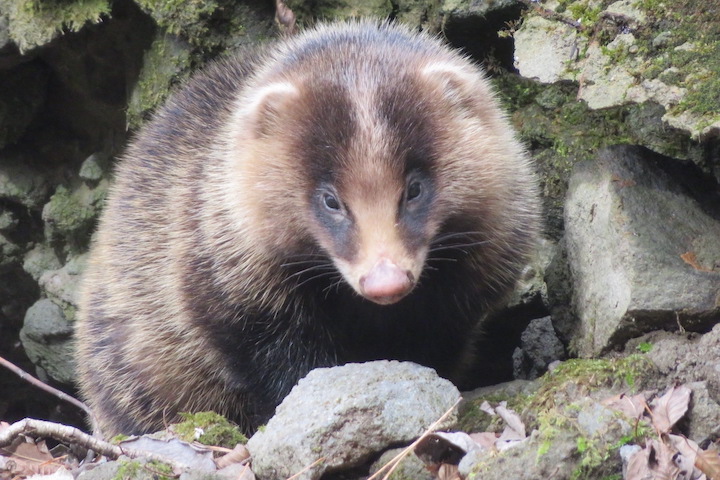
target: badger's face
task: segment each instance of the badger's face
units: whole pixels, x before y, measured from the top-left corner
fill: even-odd
[[[449,143],[463,137],[449,132],[456,126],[448,124],[453,117],[469,116],[466,108],[459,106],[467,72],[454,70],[452,65],[425,65],[410,71],[400,71],[395,78],[375,79],[362,78],[364,71],[355,71],[336,82],[337,76],[313,74],[311,80],[302,77],[269,84],[256,93],[245,111],[254,126],[254,135],[263,142],[264,170],[257,174],[256,190],[269,191],[275,188],[273,182],[280,184],[290,198],[277,213],[277,222],[294,215],[302,219],[303,225],[287,226],[288,235],[302,230],[309,233],[314,243],[327,254],[346,282],[361,296],[382,306],[396,303],[409,294],[418,283],[432,242],[452,208],[442,199],[451,175],[447,167],[438,168],[440,152],[446,153]],[[442,179],[438,179],[438,170],[443,170]],[[270,155],[270,148],[281,149]]]
[[[397,175],[389,170],[385,172],[355,172],[351,178],[339,178],[337,182],[322,182],[313,190],[310,200],[310,207],[316,223],[314,230],[318,242],[327,251],[346,282],[359,294],[371,301],[383,305],[395,303],[408,294],[415,286],[422,272],[433,228],[428,220],[435,191],[433,179],[427,172],[411,171]]]

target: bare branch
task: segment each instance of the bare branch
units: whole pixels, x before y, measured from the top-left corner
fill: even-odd
[[[60,399],[73,405],[82,410],[92,419],[94,418],[92,411],[87,405],[71,396],[41,381],[14,364],[0,356],[0,364],[18,375],[22,379],[35,386],[55,396]]]
[[[114,460],[123,455],[132,458],[143,458],[160,461],[181,469],[187,466],[164,456],[145,451],[123,448],[85,433],[74,427],[36,419],[23,419],[0,431],[0,448],[10,445],[21,435],[26,435],[35,438],[52,438],[67,444],[80,446]]]

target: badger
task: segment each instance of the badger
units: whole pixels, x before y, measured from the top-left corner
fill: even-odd
[[[81,394],[95,412],[96,426],[105,436],[153,431],[174,420],[179,412],[212,410],[229,417],[249,432],[267,420],[295,383],[313,368],[381,359],[411,361],[435,368],[440,375],[458,382],[482,320],[508,296],[530,255],[540,231],[538,187],[528,155],[516,138],[482,69],[434,36],[389,23],[357,21],[319,25],[296,36],[219,60],[180,87],[136,135],[117,164],[113,182],[93,243],[82,287],[77,330],[77,362]]]

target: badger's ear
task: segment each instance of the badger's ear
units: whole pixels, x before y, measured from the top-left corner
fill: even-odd
[[[238,113],[241,122],[245,123],[245,130],[255,138],[259,138],[268,135],[274,126],[292,109],[293,105],[300,98],[300,92],[296,85],[289,82],[274,82],[258,89],[248,98],[244,101],[244,105]]]
[[[435,62],[424,66],[420,72],[420,77],[431,86],[439,90],[448,101],[461,108],[473,110],[484,103],[480,100],[493,94],[483,74],[477,69],[448,62]]]

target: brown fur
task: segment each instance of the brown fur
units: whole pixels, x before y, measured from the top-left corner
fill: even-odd
[[[381,358],[411,360],[434,367],[444,376],[455,378],[477,323],[512,288],[538,233],[538,192],[527,157],[499,108],[482,71],[435,39],[388,25],[354,23],[321,27],[266,49],[219,62],[189,81],[136,137],[117,167],[116,179],[98,229],[84,283],[78,329],[78,365],[82,392],[98,416],[104,434],[137,433],[159,428],[180,411],[214,410],[233,418],[250,430],[266,419],[296,381],[314,367]],[[392,298],[363,298],[362,278],[378,274],[379,258],[410,279],[408,288]],[[323,200],[329,191],[338,197],[342,211],[329,210]],[[411,182],[420,183],[422,194],[413,200],[407,193]]]

